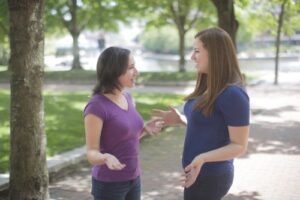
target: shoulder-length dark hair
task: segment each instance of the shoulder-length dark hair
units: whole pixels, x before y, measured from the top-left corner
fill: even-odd
[[[127,69],[129,60],[130,52],[128,49],[121,48],[119,47],[110,47],[106,49],[100,54],[100,55],[97,62],[97,82],[93,90],[93,94],[106,93],[111,93],[116,89],[121,90],[121,88],[118,79],[121,75],[125,73]]]
[[[193,99],[197,99],[195,106],[196,109],[201,109],[205,116],[209,116],[213,113],[214,103],[218,95],[229,85],[235,84],[242,86],[244,85],[244,81],[239,66],[234,45],[228,33],[220,28],[210,28],[204,30],[200,32],[195,35],[195,39],[201,41],[205,49],[207,50],[209,58],[208,59],[208,73],[198,73],[198,76],[195,89],[192,93],[185,98],[186,100]]]

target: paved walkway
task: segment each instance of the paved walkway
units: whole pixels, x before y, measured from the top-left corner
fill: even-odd
[[[248,151],[246,155],[235,160],[235,177],[233,185],[225,200],[300,200],[300,169],[299,165],[300,161],[300,104],[298,103],[300,98],[300,83],[294,81],[292,84],[286,83],[279,86],[274,86],[268,83],[261,84],[254,86],[248,87],[248,92],[251,99],[251,106],[253,111]],[[182,200],[182,189],[179,183],[179,178],[181,173],[180,160],[184,136],[184,128],[168,128],[162,136],[147,138],[142,141],[141,147],[142,181],[143,188],[142,195],[142,200]],[[57,175],[55,180],[50,184],[50,191],[51,199],[62,200],[88,200],[92,198],[89,193],[90,189],[90,167],[86,162],[82,162],[63,172]],[[191,91],[191,87],[165,87],[161,88],[153,87],[145,87],[140,86],[135,89],[137,91],[167,92],[186,93]],[[73,86],[68,90],[90,90],[91,86]],[[61,88],[62,86],[52,86],[54,90]],[[52,89],[48,84],[47,89]]]
[[[234,183],[229,193],[224,200],[243,200],[247,199],[256,200],[264,199],[269,200],[281,200],[285,199],[294,200],[300,200],[299,182],[300,176],[300,104],[298,104],[300,97],[300,84],[296,83],[276,86],[267,83],[249,87],[248,91],[251,98],[251,104],[253,111],[251,130],[248,153],[244,156],[235,160],[235,164],[236,170]],[[142,200],[178,200],[182,199],[182,188],[180,187],[179,180],[181,172],[180,161],[183,140],[184,138],[184,128],[178,128],[174,129],[170,128],[162,135],[158,137],[148,138],[143,141],[141,146],[142,178],[143,189],[142,196]],[[81,163],[81,167],[74,173],[57,181],[50,185],[50,192],[53,199],[92,199],[89,194],[90,184],[89,165],[86,163]],[[188,93],[192,88],[176,87],[162,87],[164,88],[151,87],[143,88],[140,85],[136,90],[150,91],[154,92],[177,91],[181,93]]]

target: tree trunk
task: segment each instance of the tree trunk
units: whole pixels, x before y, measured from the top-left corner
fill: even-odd
[[[186,71],[185,66],[186,61],[185,60],[185,34],[184,30],[182,30],[178,29],[179,35],[179,53],[180,57],[179,64],[179,72],[184,72]]]
[[[80,52],[79,54],[80,50],[78,41],[79,35],[80,34],[72,34],[73,42],[73,57],[72,70],[78,69],[82,69],[80,61]]]
[[[214,4],[217,9],[218,17],[218,23],[219,27],[225,30],[230,36],[236,47],[236,35],[238,28],[238,22],[235,17],[234,6],[234,0],[212,0]]]
[[[281,5],[281,7],[278,19],[277,33],[276,40],[276,47],[275,64],[275,72],[274,85],[277,85],[278,83],[278,79],[279,63],[280,44],[281,40],[281,31],[283,24],[284,13],[285,9],[285,5],[286,1],[284,1]]]
[[[11,102],[10,133],[11,137],[10,164],[10,193],[9,198],[12,200],[22,199],[27,200],[43,200],[48,198],[48,174],[46,162],[46,139],[44,131],[43,114],[44,116],[42,90],[43,78],[44,52],[44,35],[43,18],[44,0],[8,0],[9,7],[10,41],[11,55],[9,65],[11,72]]]
[[[71,23],[71,33],[73,40],[73,57],[72,70],[78,69],[82,69],[80,61],[80,49],[78,41],[80,33],[79,29],[78,31],[77,20],[77,8],[78,10],[77,0],[72,0],[71,9],[70,11],[71,13],[72,18]]]

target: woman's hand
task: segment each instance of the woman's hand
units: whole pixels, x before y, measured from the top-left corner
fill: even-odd
[[[204,163],[204,160],[200,157],[202,156],[196,156],[193,161],[184,169],[185,172],[183,181],[183,185],[186,189],[187,188],[194,184],[197,178],[200,173],[202,167]]]
[[[144,128],[148,134],[149,133],[150,135],[154,135],[159,133],[162,129],[164,125],[164,121],[160,118],[154,118],[152,119],[146,123]]]
[[[122,170],[125,166],[126,168],[126,165],[121,163],[120,162],[116,157],[110,154],[106,153],[102,156],[104,156],[104,161],[107,166],[110,170]]]
[[[183,121],[182,116],[178,110],[172,107],[170,107],[170,109],[166,111],[158,109],[154,109],[152,113],[152,114],[154,117],[158,117],[162,119],[164,121],[164,125],[167,126],[174,125],[182,123],[184,123],[184,119]]]

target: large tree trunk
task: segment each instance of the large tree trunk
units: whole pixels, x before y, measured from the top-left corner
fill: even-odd
[[[234,0],[212,0],[214,4],[217,9],[218,17],[218,23],[219,27],[223,29],[231,36],[232,40],[236,47],[236,35],[238,28],[238,22],[235,17],[234,6]]]
[[[275,73],[274,84],[277,85],[278,83],[278,79],[279,63],[280,44],[281,38],[281,30],[283,25],[283,21],[285,8],[286,1],[284,1],[281,5],[281,7],[278,19],[277,33],[276,40],[276,47],[275,64]]]
[[[11,128],[10,175],[10,200],[28,199],[43,200],[48,198],[48,174],[46,162],[46,139],[44,131],[43,114],[44,116],[42,91],[43,77],[44,53],[44,39],[43,12],[44,0],[8,0],[10,19],[9,17],[11,55],[9,65],[11,72],[11,117],[10,122]]]

